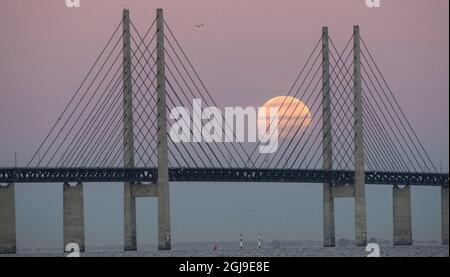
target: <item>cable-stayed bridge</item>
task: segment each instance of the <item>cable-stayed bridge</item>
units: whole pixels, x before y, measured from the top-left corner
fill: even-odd
[[[173,142],[167,127],[175,121],[167,116],[174,107],[184,107],[194,110],[192,99],[200,99],[205,106],[220,107],[162,15],[162,10],[158,10],[156,18],[145,32],[139,32],[126,9],[122,18],[78,88],[28,163],[26,167],[0,168],[0,200],[0,252],[16,252],[14,183],[64,183],[64,244],[75,242],[84,248],[83,182],[124,182],[124,250],[137,250],[135,198],[140,197],[158,197],[158,247],[162,250],[171,248],[169,182],[286,182],[323,184],[324,234],[324,246],[335,246],[334,198],[345,197],[355,198],[355,241],[360,247],[367,244],[365,184],[393,186],[394,245],[412,245],[410,186],[440,186],[442,195],[442,243],[448,243],[448,190],[449,176],[438,172],[385,79],[357,25],[343,48],[338,49],[325,27],[285,97],[281,98],[279,117],[279,141],[277,150],[269,154],[258,152],[259,143],[234,142]],[[236,139],[235,125],[223,124],[221,133],[231,132]],[[196,115],[192,113],[189,124],[191,136],[200,127],[190,123]]]

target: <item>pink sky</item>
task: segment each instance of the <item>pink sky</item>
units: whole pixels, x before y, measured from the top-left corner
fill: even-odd
[[[0,137],[0,166],[10,165],[14,151],[18,151],[23,163],[32,154],[71,96],[121,17],[122,9],[129,7],[133,21],[143,29],[153,21],[156,8],[164,8],[165,17],[216,99],[222,105],[261,105],[270,97],[286,93],[321,33],[321,27],[327,25],[330,29],[330,35],[341,47],[351,34],[353,25],[358,24],[364,37],[400,103],[434,160],[441,160],[448,169],[448,119],[449,115],[448,14],[449,2],[445,0],[381,0],[382,8],[368,9],[363,0],[270,0],[162,0],[81,0],[81,9],[67,9],[63,0],[3,0],[0,4],[0,32],[2,39],[0,46],[0,126],[3,131]],[[191,25],[205,23],[204,29],[195,29]]]
[[[321,33],[322,26],[329,26],[331,36],[340,48],[352,34],[352,25],[360,25],[363,36],[399,102],[435,164],[442,160],[444,171],[448,171],[449,135],[449,0],[381,0],[381,9],[367,8],[364,0],[82,0],[80,9],[67,9],[63,0],[0,0],[0,167],[14,165],[14,151],[18,152],[18,165],[24,165],[34,152],[73,94],[121,18],[123,9],[128,8],[135,23],[142,30],[154,20],[156,8],[164,8],[165,17],[219,105],[261,105],[270,97],[286,94]],[[174,184],[172,193],[174,241],[235,240],[243,228],[246,236],[263,230],[265,242],[274,239],[321,239],[322,188],[284,184],[282,190],[272,185],[238,186],[209,183],[188,186]],[[19,248],[62,246],[62,186],[17,185],[17,223]],[[117,244],[122,242],[122,202],[121,184],[103,186],[86,186],[86,233],[88,245]],[[440,189],[415,187],[412,194],[414,239],[438,238],[440,234]],[[392,191],[390,187],[371,187],[367,194],[369,236],[392,239]],[[152,242],[156,239],[156,199],[138,202],[138,233],[141,241]],[[338,200],[336,206],[337,238],[353,238],[353,200]],[[251,204],[259,212],[250,219],[243,211]],[[204,28],[196,29],[191,26],[204,23]]]

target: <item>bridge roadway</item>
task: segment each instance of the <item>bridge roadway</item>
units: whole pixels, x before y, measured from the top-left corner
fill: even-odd
[[[174,182],[276,182],[354,184],[354,171],[297,169],[262,169],[240,168],[169,168],[169,181]],[[0,183],[70,183],[79,182],[83,183],[94,182],[148,182],[157,183],[157,168],[0,168]],[[449,186],[449,174],[405,172],[389,172],[365,171],[365,183],[375,185],[406,185],[429,186]]]

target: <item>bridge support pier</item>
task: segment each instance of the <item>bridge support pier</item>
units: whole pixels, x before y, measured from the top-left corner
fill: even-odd
[[[15,210],[15,184],[9,184],[6,186],[0,186],[0,253],[6,254],[9,253],[16,253],[16,233]]]
[[[64,231],[63,229],[64,237],[64,247],[70,243],[78,243],[80,251],[84,251],[85,249],[84,217],[83,183],[79,183],[74,186],[70,186],[69,184],[65,183],[63,186],[63,221]]]
[[[441,229],[442,243],[444,245],[448,245],[449,243],[449,187],[448,185],[446,186],[442,186],[441,189],[441,217],[442,231]]]
[[[334,199],[332,195],[332,184],[324,184],[323,187],[323,220],[324,228],[323,233],[324,239],[323,243],[324,247],[335,247],[335,229],[334,206]]]
[[[136,221],[136,199],[133,194],[134,185],[130,183],[126,182],[124,185],[124,251],[136,251],[137,249]]]
[[[393,188],[393,242],[394,245],[412,245],[412,235],[411,212],[411,193],[410,186],[401,187],[394,185]]]

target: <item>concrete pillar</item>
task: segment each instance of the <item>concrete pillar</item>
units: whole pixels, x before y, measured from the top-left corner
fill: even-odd
[[[0,253],[16,253],[16,234],[15,211],[15,184],[9,184],[6,186],[0,186]]]
[[[441,214],[442,234],[442,244],[444,245],[448,245],[449,243],[449,187],[447,186],[442,186],[441,189]]]
[[[411,212],[411,198],[410,185],[403,188],[394,185],[393,188],[393,245],[412,245],[412,235]]]
[[[133,184],[126,182],[124,185],[124,251],[136,251],[137,249],[136,221],[136,200],[134,196],[133,189]]]
[[[365,177],[364,154],[363,122],[361,76],[360,51],[360,35],[359,26],[354,26],[353,30],[354,48],[353,47],[354,55],[354,75],[353,79],[354,83],[354,130],[355,152],[354,156],[355,164],[355,182],[354,186],[355,194],[355,240],[357,246],[367,246],[367,231],[366,214],[365,191]]]
[[[84,211],[83,188],[83,184],[80,183],[74,186],[71,186],[67,183],[63,185],[63,223],[64,249],[67,244],[72,243],[77,243],[80,248],[80,252],[85,250],[84,218]]]
[[[123,137],[124,167],[127,168],[134,168],[134,156],[133,117],[132,80],[131,73],[132,75],[131,53],[130,16],[128,10],[124,10],[123,13]],[[136,228],[136,208],[135,199],[133,196],[133,184],[125,181],[124,186],[124,251],[133,251],[137,250]]]
[[[323,27],[322,32],[322,76],[323,114],[322,118],[323,124],[323,141],[322,145],[323,151],[323,170],[332,170],[332,136],[331,107],[330,84],[329,59],[328,27]],[[335,233],[334,210],[334,200],[332,194],[332,184],[328,183],[323,183],[323,242],[325,247],[331,247],[335,246]]]
[[[157,20],[156,24],[157,28],[157,103],[157,112],[158,116],[157,121],[157,127],[158,131],[157,135],[158,139],[157,151],[158,159],[158,179],[157,183],[158,187],[158,250],[171,250],[170,219],[169,185],[168,158],[167,129],[166,102],[165,73],[164,32],[163,9],[157,9]]]

